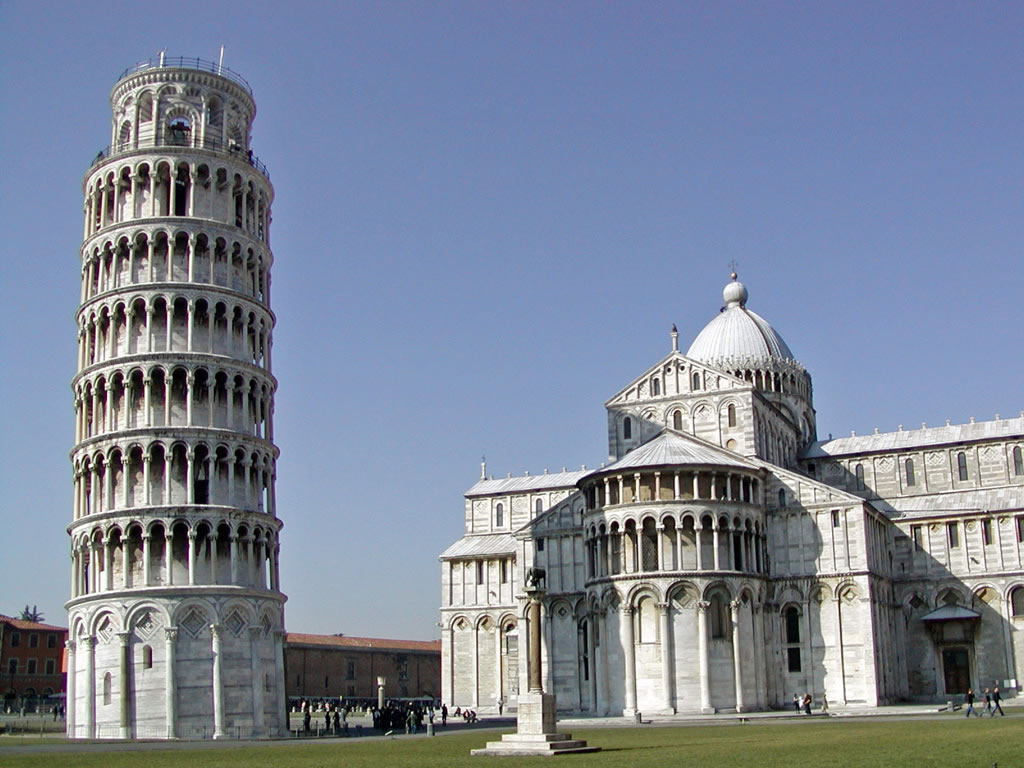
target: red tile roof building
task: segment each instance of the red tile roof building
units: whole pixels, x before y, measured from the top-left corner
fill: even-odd
[[[415,641],[294,633],[287,633],[285,650],[286,692],[289,699],[350,698],[375,700],[377,696],[377,677],[385,678],[385,698],[440,697],[440,641]]]
[[[61,627],[0,615],[0,692],[3,692],[3,709],[20,707],[22,699],[65,693],[64,653],[68,630]]]

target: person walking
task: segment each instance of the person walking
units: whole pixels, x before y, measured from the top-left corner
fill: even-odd
[[[965,699],[967,704],[966,717],[970,717],[972,713],[980,717],[974,707],[975,695],[972,688],[968,690]]]
[[[1001,716],[1006,716],[1000,705],[1001,697],[999,689],[997,685],[992,693],[993,708],[990,714],[993,718],[997,710]]]
[[[827,695],[823,692],[822,698],[821,711],[824,715],[828,713],[828,706]]]
[[[799,713],[801,709],[801,696],[797,693],[793,693],[793,701],[794,707],[796,712]]]
[[[441,707],[441,711],[442,727],[446,727],[448,716],[448,710],[447,706],[444,702]]]
[[[984,690],[984,704],[985,702],[984,714],[988,714],[991,715],[991,694],[990,690],[987,686]]]
[[[806,715],[811,715],[811,708],[812,698],[809,693],[805,693],[803,700],[804,711]]]

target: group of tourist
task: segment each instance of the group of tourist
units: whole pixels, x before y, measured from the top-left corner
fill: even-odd
[[[987,686],[984,690],[984,712],[980,712],[973,706],[976,698],[973,688],[969,689],[965,697],[966,705],[966,717],[970,717],[973,714],[980,718],[985,714],[994,717],[997,710],[1001,717],[1006,715],[1001,707],[1001,696],[999,687],[995,686],[991,691]]]
[[[802,696],[798,693],[794,693],[793,698],[793,704],[796,712],[803,712],[807,715],[812,715],[811,708],[813,699],[810,693],[806,693]],[[828,713],[828,703],[826,695],[822,694],[820,711],[823,715]]]

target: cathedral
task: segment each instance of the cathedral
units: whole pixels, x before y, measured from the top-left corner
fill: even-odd
[[[556,694],[559,711],[602,715],[738,712],[786,707],[796,693],[842,705],[876,706],[903,701],[942,702],[972,688],[1000,685],[1005,697],[1018,689],[1024,651],[1024,412],[1013,418],[818,440],[811,377],[771,324],[747,307],[748,291],[733,273],[723,292],[723,306],[682,354],[674,326],[670,352],[607,400],[608,461],[598,469],[494,479],[485,473],[465,494],[465,533],[441,554],[442,699],[451,707],[514,712],[519,691],[527,687],[525,574],[544,569],[541,664],[545,691]]]

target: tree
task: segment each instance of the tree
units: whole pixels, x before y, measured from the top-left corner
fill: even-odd
[[[38,611],[37,605],[32,605],[31,608],[26,604],[25,608],[23,609],[19,618],[22,620],[40,623],[44,621],[44,617],[42,613]]]

